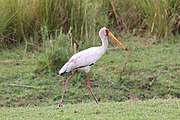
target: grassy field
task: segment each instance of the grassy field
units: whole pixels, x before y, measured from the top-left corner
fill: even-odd
[[[0,0],[0,5],[1,9],[0,14],[0,89],[0,119],[56,119],[60,118],[69,119],[106,119],[104,118],[114,119],[178,119],[179,114],[180,82],[180,44],[179,8],[180,0],[136,0],[124,0],[120,1],[116,0],[85,1],[81,0],[77,1],[51,0],[16,0],[12,2],[12,0]],[[86,73],[83,71],[79,71],[70,82],[64,99],[65,107],[60,110],[57,106],[62,93],[62,89],[66,79],[72,74],[68,73],[63,76],[58,75],[58,71],[69,58],[73,54],[89,47],[101,44],[98,35],[98,30],[105,26],[117,37],[124,38],[122,39],[118,38],[129,51],[123,51],[111,42],[106,53],[91,69],[91,86],[100,104],[98,105],[93,104],[94,101],[87,87]]]
[[[168,120],[179,120],[180,118],[180,99],[170,99],[166,100],[158,99],[152,99],[154,100],[141,101],[137,101],[115,102],[110,102],[97,104],[89,103],[73,104],[75,105],[69,104],[65,105],[62,109],[57,106],[50,106],[38,107],[40,106],[32,107],[24,107],[8,108],[4,107],[0,108],[0,115],[2,120],[5,119],[14,119],[12,120],[27,119],[25,120],[34,119],[38,120],[47,119],[64,119],[68,120],[75,119],[82,120],[86,119],[97,120],[120,120],[118,119],[125,120],[132,120],[136,119],[141,120],[155,120],[159,119]]]
[[[139,38],[127,38],[127,40],[123,42],[124,46],[130,47],[128,52],[127,52],[111,47],[101,59],[92,67],[91,76],[91,85],[94,92],[96,96],[101,102],[118,101],[124,101],[134,99],[138,99],[142,100],[154,98],[180,98],[180,55],[179,46],[180,42],[178,39],[174,40],[164,41],[160,44],[156,43],[156,41],[151,39],[143,40]],[[0,63],[1,67],[0,72],[0,106],[5,106],[9,107],[18,106],[32,106],[57,105],[58,102],[61,96],[62,88],[64,84],[65,80],[70,74],[68,74],[62,77],[57,74],[42,71],[40,72],[36,72],[37,66],[37,61],[45,54],[42,52],[28,52],[24,56],[24,47],[19,47],[11,50],[5,50],[1,52]],[[89,102],[93,101],[93,99],[87,88],[86,74],[83,72],[79,72],[71,81],[68,87],[68,90],[65,97],[65,103],[74,103]]]

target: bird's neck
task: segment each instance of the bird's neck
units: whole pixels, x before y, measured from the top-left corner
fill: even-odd
[[[106,36],[101,36],[100,34],[100,36],[102,43],[102,44],[101,48],[103,52],[105,52],[108,46],[108,40]]]

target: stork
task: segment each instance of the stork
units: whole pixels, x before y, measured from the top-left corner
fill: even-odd
[[[93,97],[97,104],[98,102],[98,101],[95,96],[91,88],[90,83],[90,69],[95,62],[99,59],[101,58],[101,57],[105,52],[108,46],[108,37],[109,37],[116,43],[124,50],[126,50],[124,46],[118,41],[110,31],[110,30],[105,27],[104,27],[100,29],[99,34],[100,38],[102,42],[102,46],[94,47],[89,48],[79,52],[73,55],[65,65],[60,69],[59,74],[62,75],[67,72],[70,72],[74,70],[73,74],[67,79],[64,87],[62,92],[62,96],[59,103],[59,107],[62,107],[63,105],[63,98],[66,91],[66,87],[70,81],[73,76],[77,73],[79,69],[84,69],[87,74],[87,84],[88,88],[91,93]]]

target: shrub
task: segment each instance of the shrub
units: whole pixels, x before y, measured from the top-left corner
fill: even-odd
[[[57,73],[58,71],[64,64],[69,58],[73,51],[71,50],[70,41],[68,38],[68,36],[63,34],[61,30],[61,32],[57,32],[55,37],[53,39],[52,35],[51,37],[48,36],[48,32],[46,27],[44,28],[42,28],[43,44],[42,48],[43,54],[40,55],[38,59],[38,62],[36,72],[41,73],[52,72]]]

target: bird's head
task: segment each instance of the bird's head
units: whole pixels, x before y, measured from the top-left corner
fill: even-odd
[[[100,36],[109,37],[110,38],[116,43],[124,50],[127,50],[117,39],[110,31],[108,28],[104,27],[100,29],[99,34]]]

